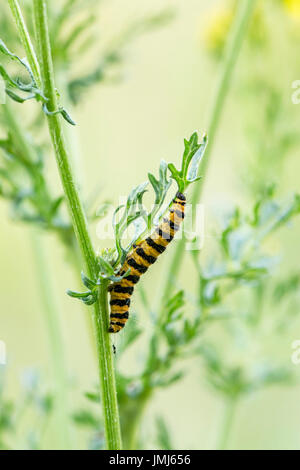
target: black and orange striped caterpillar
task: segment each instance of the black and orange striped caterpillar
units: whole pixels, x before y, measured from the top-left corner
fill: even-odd
[[[138,282],[140,278],[157,259],[159,255],[165,251],[167,246],[172,240],[175,234],[179,230],[180,225],[184,218],[184,212],[186,201],[186,196],[178,191],[169,210],[168,217],[164,218],[162,222],[149,237],[135,245],[128,254],[123,265],[118,274],[122,276],[130,269],[130,274],[121,280],[110,285],[109,288],[111,298],[110,303],[111,307],[109,333],[116,333],[123,329],[129,317],[130,299],[134,290],[134,285]]]

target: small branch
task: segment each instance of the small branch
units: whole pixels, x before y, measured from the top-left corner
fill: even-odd
[[[210,160],[210,154],[212,150],[227,96],[231,85],[231,80],[242,44],[246,34],[249,21],[255,4],[255,0],[243,0],[238,3],[238,10],[236,16],[228,42],[225,53],[225,57],[222,64],[208,122],[208,143],[204,159],[202,164],[201,171],[203,174],[207,174],[208,167]],[[173,279],[177,277],[183,259],[185,242],[183,235],[176,247],[169,269],[169,274],[164,277],[165,281],[162,291],[162,298],[164,299],[168,296],[172,289],[173,283]],[[203,182],[195,185],[191,200],[193,206],[199,201],[203,188]]]
[[[34,48],[25,22],[19,5],[18,0],[8,0],[9,5],[16,24],[21,41],[25,50],[27,59],[31,69],[34,77],[38,86],[41,87],[41,82],[40,71],[38,62]]]
[[[60,322],[59,307],[56,300],[56,294],[51,275],[46,251],[44,248],[42,239],[36,232],[32,232],[32,244],[33,256],[36,267],[36,276],[39,283],[39,291],[46,323],[51,353],[51,357],[56,380],[56,386],[57,398],[55,402],[57,409],[57,416],[59,423],[59,430],[60,440],[59,442],[63,449],[71,449],[70,431],[68,393],[68,386],[67,369],[65,361],[65,354]]]
[[[113,362],[112,349],[108,332],[108,321],[107,282],[102,282],[99,291],[99,301],[94,304],[93,318],[97,344],[102,407],[105,426],[106,443],[107,449],[121,449],[121,437]],[[84,259],[87,273],[90,278],[95,279],[98,275],[98,264],[88,229],[87,220],[75,181],[69,155],[64,136],[60,115],[47,115],[49,129],[54,149],[61,180],[66,197],[76,237]],[[55,111],[58,107],[55,85],[47,17],[46,0],[34,0],[34,17],[42,79],[43,91],[48,100],[48,108],[50,112]]]
[[[237,403],[235,398],[230,398],[226,400],[223,418],[221,425],[219,438],[218,436],[218,444],[217,449],[220,450],[225,450],[227,447],[229,441],[230,433],[232,429],[234,417],[236,406]]]
[[[225,51],[224,61],[221,68],[217,83],[216,90],[213,100],[208,121],[208,143],[201,170],[203,174],[207,173],[208,167],[210,160],[210,156],[220,122],[226,99],[230,89],[231,81],[242,45],[246,35],[256,0],[244,0],[238,3],[236,16],[232,26]],[[203,190],[204,180],[195,186],[192,198],[192,203],[197,203]]]
[[[88,230],[88,226],[86,217],[80,197],[74,179],[69,156],[67,149],[60,117],[59,115],[47,115],[49,130],[55,153],[63,187],[67,200],[75,232],[85,260],[88,268],[89,275],[93,277],[98,274],[97,271],[96,258]],[[40,57],[43,91],[48,100],[48,109],[50,113],[55,111],[58,107],[56,91],[54,81],[54,75],[47,19],[46,4],[45,0],[34,0],[34,11],[38,49],[41,55]]]
[[[52,285],[52,281],[42,244],[42,240],[34,233],[32,235],[34,260],[36,265],[37,279],[40,285],[41,301],[43,302],[44,312],[47,322],[47,332],[51,349],[50,355],[49,355],[55,377],[55,385],[58,395],[58,399],[56,403],[58,410],[58,414],[60,421],[60,444],[66,448],[70,448],[69,430],[67,400],[66,367],[64,349],[56,299],[55,290]],[[36,178],[39,178],[39,174],[35,169],[34,163],[36,156],[16,116],[8,102],[3,108],[3,113],[7,126],[14,135],[18,146],[19,156],[22,160],[24,165],[31,168],[35,173]]]

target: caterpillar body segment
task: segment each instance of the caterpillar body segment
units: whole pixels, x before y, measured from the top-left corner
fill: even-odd
[[[120,281],[114,283],[109,286],[110,298],[110,320],[109,333],[116,333],[123,329],[129,317],[129,307],[135,284],[139,282],[140,278],[165,250],[168,245],[172,240],[179,229],[184,217],[184,212],[186,201],[186,196],[178,191],[169,210],[168,215],[154,231],[149,237],[135,245],[132,251],[128,254],[122,267],[119,272],[119,275],[123,275],[130,267],[130,274]]]

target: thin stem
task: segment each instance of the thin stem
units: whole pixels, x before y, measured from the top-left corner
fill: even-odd
[[[66,196],[75,233],[90,275],[93,276],[97,274],[97,266],[95,254],[89,233],[87,221],[82,202],[80,198],[74,177],[66,144],[61,121],[58,115],[47,116],[49,130],[54,148],[63,188]],[[43,90],[48,100],[47,105],[49,111],[53,112],[58,109],[57,96],[54,81],[54,75],[50,44],[45,0],[34,0],[34,14],[38,48],[40,55],[41,70]]]
[[[220,72],[217,82],[216,89],[210,111],[208,122],[208,143],[204,160],[202,165],[201,172],[206,175],[210,160],[210,156],[220,122],[226,99],[230,89],[231,81],[233,74],[241,48],[246,35],[247,29],[254,7],[256,0],[243,0],[238,3],[238,7],[235,19],[228,40],[227,46],[225,50],[224,60]],[[196,203],[199,199],[199,197],[203,190],[204,180],[199,185],[195,185],[192,202]]]
[[[9,5],[16,24],[21,41],[25,50],[27,59],[28,61],[34,77],[38,86],[41,87],[41,82],[40,71],[38,62],[34,48],[25,22],[20,8],[18,0],[8,0]]]
[[[57,402],[56,402],[60,424],[59,428],[60,434],[60,442],[63,448],[70,448],[68,413],[67,402],[68,404],[67,393],[65,356],[59,318],[55,289],[53,288],[51,276],[49,272],[49,266],[42,245],[42,240],[33,232],[32,239],[33,251],[39,285],[39,290],[43,304],[47,322],[47,331],[51,348],[49,355],[55,378],[55,387],[57,391]],[[35,152],[29,143],[27,138],[18,120],[9,103],[3,107],[3,114],[7,125],[14,136],[18,152],[18,157],[24,165],[34,171],[37,179],[39,176],[39,172],[35,172],[35,167],[34,163],[36,158]]]
[[[218,443],[217,448],[219,450],[224,450],[227,448],[231,431],[232,429],[234,418],[237,402],[235,398],[232,398],[228,399],[225,405],[224,413],[223,418],[221,425],[220,432],[218,439]]]
[[[147,406],[153,394],[153,389],[148,389],[147,391],[131,404],[131,408],[126,423],[126,434],[124,431],[124,435],[126,439],[124,442],[124,448],[127,450],[137,450],[139,441],[139,429],[140,423],[144,415]]]
[[[107,282],[102,282],[99,291],[99,301],[94,304],[93,317],[97,345],[102,406],[105,426],[106,443],[107,449],[121,449],[121,438],[119,416],[116,393],[116,387],[113,363],[112,349],[108,331],[109,315],[108,315]],[[75,181],[63,132],[61,118],[56,114],[47,116],[49,130],[54,148],[61,180],[68,205],[76,237],[84,259],[88,276],[94,279],[98,277],[98,269],[97,260],[90,236],[86,217]],[[43,91],[48,100],[48,108],[50,112],[56,110],[58,106],[54,80],[54,76],[49,35],[46,4],[46,0],[34,0],[34,18],[41,70]]]
[[[71,445],[70,430],[68,396],[67,369],[65,361],[65,354],[63,341],[60,324],[60,314],[54,285],[49,266],[49,260],[41,236],[35,232],[32,232],[32,244],[33,254],[39,286],[39,290],[48,331],[49,343],[51,347],[51,357],[56,380],[57,402],[57,406],[59,425],[60,443],[63,449],[70,449]]]
[[[241,47],[246,34],[248,24],[255,4],[255,0],[241,0],[238,4],[238,9],[228,41],[223,62],[220,71],[208,121],[208,143],[204,159],[201,168],[201,174],[207,174],[208,167],[210,160],[210,156],[215,140],[224,107],[225,101],[229,91],[232,77]],[[173,284],[173,280],[179,272],[184,253],[184,248],[185,242],[183,237],[177,244],[168,272],[162,292],[162,298],[166,298],[171,291]],[[196,184],[192,196],[191,201],[193,206],[198,202],[202,193],[205,179]]]
[[[23,130],[15,118],[15,114],[8,104],[4,108],[3,106],[6,121],[13,130],[14,135],[18,144],[19,156],[20,160],[23,155],[23,163],[26,167],[30,167],[31,172],[35,175],[37,180],[39,180],[40,174],[40,170],[34,163],[36,157],[28,140],[24,134]],[[40,69],[37,58],[28,30],[19,5],[18,0],[8,0],[14,18],[18,29],[19,35],[22,41],[23,46],[26,52],[27,59],[29,63],[38,86],[41,87],[41,82]],[[75,152],[76,148],[75,142],[77,135],[73,133],[74,129],[69,126],[67,128],[68,132],[73,132],[70,136],[69,142],[74,150],[75,159],[73,155],[72,161],[75,163],[77,168],[79,166],[78,159],[79,161],[78,152]],[[80,272],[81,267],[79,259],[80,255],[77,250],[74,257],[74,251],[72,251],[71,261],[73,265],[75,264],[76,273]],[[94,337],[91,336],[92,328],[92,318],[86,314],[88,331],[93,345],[93,350],[95,350],[95,344]],[[77,171],[75,175],[82,175],[82,172]],[[44,192],[47,188],[43,188]]]
[[[121,449],[122,445],[118,407],[116,391],[116,386],[114,368],[114,364],[111,341],[108,333],[109,323],[109,313],[107,289],[109,284],[106,280],[100,285],[99,298],[99,302],[95,304],[93,318],[96,331],[97,346],[98,352],[98,361],[100,372],[100,387],[102,391],[103,412],[106,435],[107,448],[111,450],[114,449]]]

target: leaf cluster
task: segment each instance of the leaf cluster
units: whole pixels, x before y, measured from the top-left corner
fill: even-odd
[[[7,105],[5,117],[8,131],[6,138],[0,140],[0,147],[2,155],[0,170],[0,196],[10,202],[13,216],[15,219],[38,226],[45,230],[57,232],[65,243],[73,245],[73,231],[69,222],[61,212],[64,197],[54,195],[47,180],[45,165],[45,151],[39,146],[35,146],[26,133],[21,139],[18,130],[15,126],[17,117],[12,117],[11,112]]]
[[[115,235],[117,256],[115,264],[123,263],[127,254],[135,243],[144,238],[145,234],[153,229],[159,222],[165,212],[164,203],[171,185],[171,181],[168,176],[168,170],[172,178],[176,180],[179,191],[184,192],[190,184],[199,180],[196,175],[206,147],[207,140],[205,135],[202,142],[198,144],[198,136],[196,132],[189,139],[184,141],[184,151],[181,163],[181,171],[176,170],[175,166],[171,162],[168,166],[162,159],[159,169],[158,179],[152,173],[148,173],[148,178],[155,195],[155,199],[150,211],[147,210],[143,204],[143,197],[146,192],[148,181],[141,184],[134,188],[128,196],[126,204],[120,206],[116,209],[113,220],[113,224]],[[122,238],[127,231],[131,224],[135,224],[135,233],[129,244],[124,248],[122,245]],[[117,221],[116,217],[121,211],[121,216]],[[172,203],[172,200],[168,206]]]
[[[26,59],[21,59],[15,54],[10,51],[2,40],[0,38],[0,53],[1,53],[12,60],[17,62],[23,67],[22,72],[26,71],[28,75],[28,79],[25,83],[19,76],[15,79],[11,77],[4,66],[0,63],[0,74],[6,85],[6,94],[14,101],[21,103],[32,99],[42,103],[42,108],[46,115],[50,115],[61,114],[64,119],[71,125],[76,125],[64,107],[61,107],[54,111],[50,111],[47,105],[48,99],[39,88],[33,73]]]

